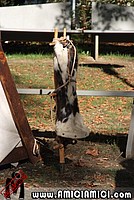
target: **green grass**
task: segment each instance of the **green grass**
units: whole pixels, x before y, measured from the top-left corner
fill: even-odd
[[[40,53],[38,54],[33,54],[35,53],[31,54],[26,54],[28,55],[24,54],[18,53],[20,54],[11,54],[13,55],[9,54],[6,55],[8,59],[41,59],[48,58],[52,58],[52,54],[45,54],[45,55]]]
[[[104,55],[102,56],[105,58],[109,59],[110,57],[114,58],[125,59],[134,60],[134,56],[133,58],[130,54],[120,54],[119,52],[115,54],[111,52],[111,53]],[[101,54],[100,54],[101,56],[103,55]]]
[[[127,133],[128,131],[130,120],[132,98],[98,97],[78,97],[80,110],[86,124],[92,132],[97,132],[113,134],[122,133]],[[133,57],[117,55],[111,55],[102,56],[100,59],[100,63],[105,62],[112,65],[98,65],[97,66],[93,64],[89,66],[85,65],[81,66],[78,70],[77,81],[77,89],[94,90],[132,90],[133,79],[132,75],[133,67],[131,60],[133,60]],[[17,54],[14,55],[7,55],[8,62],[17,88],[43,88],[50,89],[54,88],[53,73],[53,55],[31,54],[27,55]],[[46,129],[48,130],[53,129],[53,124],[51,120],[50,113],[51,105],[49,96],[27,95],[21,96],[21,97],[28,120],[32,129]],[[89,60],[88,56],[84,54],[79,54],[79,61],[84,62]],[[112,64],[111,61],[118,64],[116,65]],[[53,104],[54,107],[54,101]]]

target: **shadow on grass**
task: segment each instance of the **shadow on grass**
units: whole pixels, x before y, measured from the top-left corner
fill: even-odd
[[[85,139],[84,140],[93,142],[97,143],[112,144],[116,144],[119,148],[122,155],[124,158],[126,155],[126,151],[125,153],[126,149],[127,139],[127,135],[123,134],[124,135],[118,134],[114,135],[110,134],[112,135],[108,134],[109,135],[99,133],[95,133],[91,132],[89,136]]]
[[[117,170],[115,177],[115,185],[117,189],[117,191],[120,191],[123,187],[123,191],[131,191],[132,193],[133,198],[134,196],[134,160],[132,159],[123,159],[120,163],[120,165],[123,167],[121,168],[123,169]],[[128,135],[124,135],[119,134],[115,135],[108,135],[97,133],[98,134],[92,133],[90,133],[89,137],[85,139],[92,142],[93,142],[109,144],[116,144],[119,148],[121,153],[124,158],[126,157],[126,151],[127,139]]]
[[[130,159],[126,159],[120,162],[120,163],[122,166],[124,168],[117,171],[115,179],[116,187],[131,187],[129,188],[133,187],[134,189],[134,160]]]
[[[116,171],[115,174],[115,187],[116,185],[115,191],[130,191],[134,190],[134,160],[128,159],[121,159],[120,165],[122,166],[122,169]],[[121,156],[125,157],[126,146],[127,142],[127,135],[122,134],[124,135],[119,134],[115,135],[96,133],[91,132],[89,136],[81,141],[89,141],[95,143],[111,144],[115,144],[119,147],[121,154],[122,152]],[[85,165],[85,168],[77,168],[77,172],[78,174],[80,173],[84,176],[86,176],[86,173],[90,174],[91,178],[95,172],[95,171],[99,171],[103,174],[105,170],[104,171],[100,168],[101,169],[94,167],[86,167]],[[55,157],[53,153],[51,152],[50,151],[47,158],[45,152],[45,164],[54,165],[59,171],[59,164],[58,157]],[[34,136],[45,137],[45,136],[48,137],[52,138],[56,136],[55,132],[47,131],[43,132],[39,132],[36,130],[37,131],[33,131]],[[70,172],[75,174],[75,172],[73,172],[73,170],[75,171],[71,164],[71,160],[66,159],[66,164],[70,164],[70,166],[72,170],[72,172]],[[77,178],[79,181],[83,178],[79,175],[75,177],[75,182]],[[67,176],[67,174],[65,174],[62,178],[68,181]],[[84,172],[82,171],[80,170],[84,170]],[[44,151],[45,150],[41,151],[44,152]],[[109,173],[107,172],[105,172],[105,173]]]
[[[85,66],[93,68],[100,68],[104,73],[108,75],[113,76],[120,80],[125,84],[133,88],[134,88],[134,84],[130,83],[127,79],[121,76],[114,68],[122,68],[126,67],[124,65],[110,64],[93,63],[87,63],[89,64],[82,64],[79,66]]]
[[[119,147],[120,151],[121,152],[123,157],[125,157],[126,146],[127,142],[127,135],[125,134],[118,134],[114,135],[110,134],[106,135],[107,134],[97,133],[91,132],[87,138],[81,139],[83,141],[88,141],[96,143],[112,144],[116,144]],[[54,138],[56,137],[56,133],[53,131],[45,131],[45,132],[37,130],[33,130],[33,133],[34,137],[41,137],[50,138]],[[69,145],[71,142],[69,139],[68,141]]]
[[[115,187],[116,185],[115,191],[122,192],[123,192],[124,196],[124,198],[118,198],[120,199],[124,199],[122,200],[129,199],[133,199],[134,197],[134,160],[132,159],[126,159],[122,161],[121,160],[120,164],[123,168],[124,169],[117,170],[115,177]],[[131,196],[131,198],[126,198],[125,195],[127,195],[128,192]]]

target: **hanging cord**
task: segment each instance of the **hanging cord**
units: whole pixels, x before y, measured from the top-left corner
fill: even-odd
[[[53,127],[53,129],[55,129],[55,125],[53,117],[53,105],[52,107],[53,103],[52,104],[53,100],[53,95],[51,93],[50,98],[50,114],[51,120]],[[54,94],[54,93],[53,92],[53,94]]]
[[[71,40],[67,39],[66,40],[67,42],[68,40],[69,44],[71,44],[74,50],[74,57],[73,62],[72,69],[70,74],[68,74],[69,78],[66,82],[54,90],[50,95],[51,95],[54,96],[51,94],[56,93],[61,89],[67,85],[68,85],[68,83],[72,82],[76,82],[76,81],[72,79],[72,75],[74,70],[76,59],[76,48]],[[61,41],[61,44],[63,40],[64,42],[65,38],[64,41],[63,38],[62,38],[57,41]],[[59,64],[59,62],[57,56],[56,56],[58,64]]]
[[[43,147],[44,146],[46,145],[37,138],[36,139],[35,138],[36,142],[40,143]]]
[[[72,46],[74,50],[74,56],[72,68],[71,73],[69,76],[72,78],[73,71],[75,66],[76,58],[76,48],[71,40],[68,39],[67,41],[69,41],[69,42]]]
[[[37,139],[34,139],[33,153],[33,155],[38,156],[40,153],[40,149],[38,144],[37,143]]]

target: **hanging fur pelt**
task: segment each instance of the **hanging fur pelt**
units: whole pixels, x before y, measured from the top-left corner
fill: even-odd
[[[89,129],[84,125],[82,117],[79,112],[78,102],[76,90],[76,76],[78,64],[78,61],[76,49],[72,42],[72,41],[69,40],[55,39],[54,52],[54,75],[55,89],[54,94],[55,92],[56,110],[56,119],[55,123],[56,125],[55,130],[56,128],[56,134],[59,136],[67,138],[78,139],[87,137],[89,134]]]

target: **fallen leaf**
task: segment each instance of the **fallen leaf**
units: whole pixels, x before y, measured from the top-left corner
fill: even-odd
[[[97,183],[96,183],[93,181],[89,182],[88,182],[85,184],[83,185],[87,188],[91,188],[96,187],[101,184]]]
[[[99,149],[89,149],[86,151],[86,155],[98,156],[99,155],[98,150]]]

